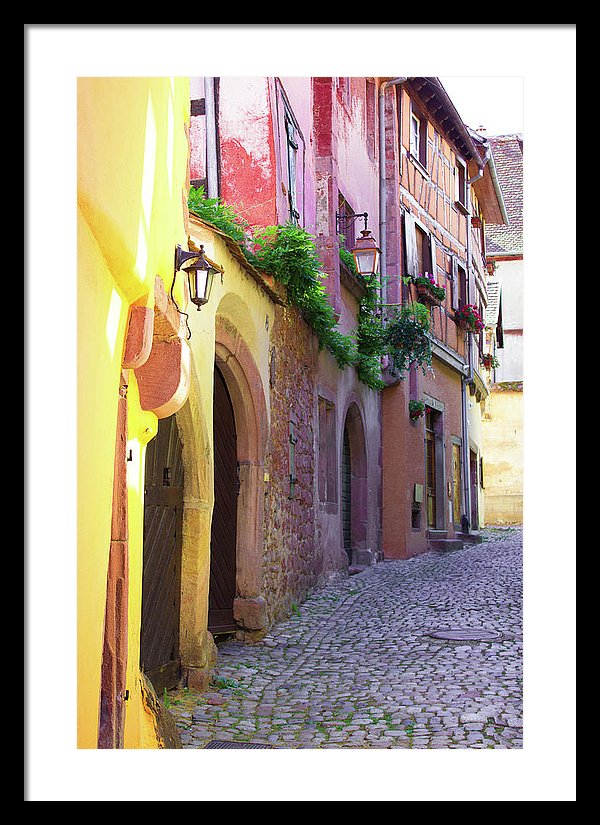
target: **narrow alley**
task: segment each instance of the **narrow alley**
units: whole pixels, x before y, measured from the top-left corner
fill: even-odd
[[[166,695],[166,702],[177,723],[183,748],[477,748],[522,748],[522,528],[489,528],[482,530],[483,542],[448,554],[429,553],[407,560],[387,560],[358,574],[335,581],[295,608],[288,620],[275,626],[260,643],[221,642],[211,689],[202,695],[183,690]]]

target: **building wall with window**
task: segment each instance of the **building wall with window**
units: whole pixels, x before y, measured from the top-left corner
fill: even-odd
[[[326,275],[325,284],[331,303],[339,317],[339,329],[346,334],[355,332],[362,286],[341,260],[340,247],[351,249],[365,227],[377,233],[379,216],[377,183],[378,171],[375,143],[377,135],[375,79],[356,77],[348,78],[318,77],[311,81],[314,107],[314,142],[316,177],[316,242]],[[318,440],[327,452],[327,475],[337,480],[328,486],[326,498],[320,492],[318,512],[319,538],[323,553],[339,568],[345,568],[349,562],[368,563],[380,555],[381,460],[380,455],[380,396],[359,380],[353,367],[340,370],[328,353],[320,352],[317,379],[318,395],[328,403],[328,435]],[[326,463],[319,454],[320,467]],[[344,483],[350,476],[353,483]]]
[[[524,320],[524,283],[525,273],[523,249],[523,138],[518,134],[491,136],[490,140],[497,175],[504,194],[509,221],[505,224],[491,222],[485,227],[486,253],[493,281],[498,285],[499,305],[493,321],[501,336],[495,338],[493,351],[499,365],[490,372],[491,395],[486,405],[483,421],[486,456],[484,491],[487,516],[490,523],[523,523],[523,454]]]
[[[374,137],[376,95],[375,83],[364,78],[229,77],[192,79],[191,183],[208,180],[210,169],[208,146],[216,144],[215,178],[220,199],[255,228],[293,223],[312,235],[323,268],[324,285],[343,333],[355,330],[362,286],[340,261],[340,244],[352,245],[364,222],[347,214],[368,212],[369,227],[377,227],[377,172]],[[346,571],[352,561],[369,562],[378,557],[380,513],[380,418],[378,393],[360,382],[352,366],[341,370],[331,354],[319,348],[317,338],[295,308],[285,301],[275,304],[270,326],[268,391],[264,392],[270,410],[262,492],[263,510],[260,582],[262,624],[240,623],[240,633],[252,639],[273,622],[283,617],[319,583]],[[209,135],[208,102],[193,99],[194,90],[214,90],[214,136]],[[351,481],[344,487],[343,471],[349,469]]]
[[[412,279],[429,272],[438,286],[445,288],[445,300],[430,306],[433,358],[430,369],[414,369],[398,383],[391,375],[383,397],[383,545],[386,557],[407,557],[433,546],[431,541],[459,539],[465,517],[478,526],[482,516],[479,488],[472,484],[481,454],[480,433],[473,417],[479,415],[479,403],[487,392],[485,379],[481,374],[478,354],[483,334],[467,332],[459,321],[459,310],[472,303],[483,320],[487,303],[481,215],[499,217],[499,196],[486,170],[485,145],[464,125],[437,78],[412,78],[387,90],[385,100],[387,190],[387,271],[386,302],[390,308],[413,301],[423,301]],[[408,418],[409,401],[424,401],[427,411],[417,422]]]

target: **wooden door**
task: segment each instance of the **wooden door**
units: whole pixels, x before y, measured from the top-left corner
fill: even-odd
[[[433,432],[426,431],[426,504],[427,526],[431,528],[435,528],[437,523],[437,506],[436,483],[435,437]]]
[[[183,473],[182,448],[175,416],[159,420],[157,436],[147,445],[145,469],[144,528],[141,639],[141,667],[159,693],[176,686],[180,673],[179,638],[183,504]]]
[[[342,525],[342,530],[343,546],[349,557],[350,563],[352,560],[352,507],[351,494],[352,476],[350,442],[347,425],[344,429],[343,442],[341,476],[342,474],[341,493]]]
[[[470,450],[470,481],[471,503],[471,529],[475,530],[479,530],[478,503],[478,489],[477,454]]]
[[[238,629],[233,617],[233,604],[236,593],[237,498],[239,486],[238,479],[237,444],[234,413],[229,394],[221,372],[215,366],[214,385],[214,504],[212,522],[208,629],[212,634],[224,633]]]
[[[461,461],[461,446],[453,443],[452,448],[453,470],[453,522],[455,526],[461,527],[462,510],[461,506],[462,486]]]

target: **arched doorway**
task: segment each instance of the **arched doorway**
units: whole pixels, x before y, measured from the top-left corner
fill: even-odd
[[[214,502],[211,533],[211,549],[208,624],[208,630],[214,635],[233,631],[238,628],[233,615],[233,607],[236,594],[237,553],[237,501],[239,489],[239,468],[237,450],[237,438],[234,411],[227,385],[219,368],[215,364],[214,377],[213,421],[214,439]]]
[[[146,447],[145,476],[141,637],[140,642],[140,665],[160,695],[165,688],[170,689],[177,685],[180,673],[179,628],[180,622],[183,491],[184,480],[181,441],[175,415],[159,420],[157,436]]]
[[[352,402],[348,407],[343,432],[341,466],[341,516],[342,544],[352,564],[353,552],[366,549],[367,541],[368,501],[367,461],[364,428],[360,411],[356,402]]]
[[[352,468],[351,459],[350,442],[347,425],[345,426],[343,436],[342,454],[341,483],[342,538],[343,547],[348,555],[350,564],[352,561],[352,503],[351,488]]]

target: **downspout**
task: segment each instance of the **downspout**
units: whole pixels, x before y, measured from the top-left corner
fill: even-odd
[[[216,82],[216,78],[212,77],[204,77],[205,89],[206,144],[206,155],[207,195],[210,199],[219,197],[218,165],[217,142],[216,105],[216,97],[215,92]]]
[[[472,517],[471,502],[470,458],[469,435],[468,406],[468,385],[472,382],[474,375],[472,337],[471,333],[467,333],[468,342],[466,372],[462,377],[461,384],[461,403],[463,438],[463,477],[464,511],[470,526]],[[484,168],[490,157],[490,148],[489,143],[486,148],[486,153],[484,159],[478,162],[478,173],[467,181],[467,202],[469,209],[467,216],[466,250],[467,264],[467,303],[471,303],[471,286],[472,270],[471,247],[471,185],[483,176]]]
[[[385,140],[385,92],[388,87],[402,84],[409,78],[405,77],[397,77],[382,83],[379,89],[378,106],[379,133],[378,137],[379,145],[378,149],[379,171],[379,225],[380,259],[380,275],[381,281],[379,299],[381,304],[385,304],[387,300],[387,285],[385,281],[387,269],[387,229],[386,222],[387,208],[386,163]],[[379,405],[380,425],[380,473],[383,474],[383,447],[382,402],[380,394]],[[383,556],[383,484],[381,484],[380,497],[381,552]],[[384,311],[382,306],[382,317]]]

